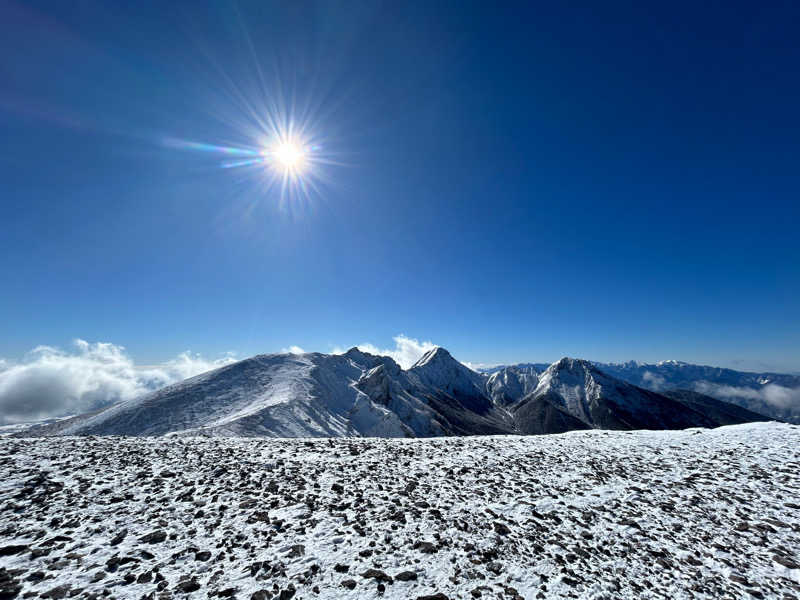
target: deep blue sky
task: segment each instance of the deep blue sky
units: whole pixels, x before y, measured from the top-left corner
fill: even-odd
[[[297,344],[312,351],[369,342],[385,348],[398,333],[432,341],[473,363],[553,359],[566,354],[600,360],[671,358],[741,367],[800,370],[800,44],[797,37],[800,3],[490,3],[118,2],[0,2],[0,270],[0,357],[15,358],[39,344],[66,345],[75,337],[124,345],[139,362],[157,362],[188,348],[212,357],[227,350],[247,355]],[[324,169],[325,180],[308,202],[280,205],[275,191],[264,192],[254,171],[218,168],[222,157],[164,144],[169,138],[230,145],[254,144],[255,125],[243,101],[255,106],[304,105],[327,155],[343,165]]]

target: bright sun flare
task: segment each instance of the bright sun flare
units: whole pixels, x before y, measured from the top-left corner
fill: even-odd
[[[298,144],[294,142],[282,142],[276,146],[272,152],[279,166],[286,171],[297,172],[302,169],[305,158],[305,153],[303,148]]]

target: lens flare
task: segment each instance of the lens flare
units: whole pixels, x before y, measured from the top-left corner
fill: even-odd
[[[306,152],[304,147],[299,143],[292,141],[283,141],[278,144],[271,150],[264,151],[275,160],[273,167],[293,175],[301,174],[305,163]]]
[[[296,128],[288,126],[277,127],[267,135],[259,135],[260,143],[252,146],[244,145],[238,146],[174,139],[164,140],[165,145],[174,148],[199,152],[220,157],[217,166],[224,169],[241,171],[258,185],[258,193],[264,197],[278,197],[280,209],[295,210],[299,200],[307,205],[314,197],[320,195],[320,185],[323,180],[323,166],[339,164],[324,154],[322,143],[312,143],[312,136],[304,136],[296,132]]]
[[[285,62],[252,42],[245,20],[236,12],[232,15],[239,27],[234,28],[235,42],[224,61],[201,45],[202,54],[211,70],[208,87],[209,93],[204,99],[206,111],[214,116],[213,133],[200,139],[183,136],[160,140],[171,148],[193,153],[201,161],[212,157],[214,166],[236,176],[230,178],[230,187],[237,202],[232,211],[239,209],[243,220],[254,222],[253,216],[260,207],[276,207],[292,216],[315,210],[320,203],[325,203],[327,189],[336,183],[334,168],[348,165],[341,160],[346,156],[346,141],[352,133],[344,99],[335,93],[337,81],[327,69],[297,69],[292,61]]]

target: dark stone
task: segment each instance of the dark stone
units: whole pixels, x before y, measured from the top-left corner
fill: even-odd
[[[208,561],[211,557],[211,552],[209,551],[200,551],[195,554],[195,559],[203,562]]]
[[[14,598],[18,595],[22,588],[11,572],[4,568],[0,568],[0,600],[10,600]]]
[[[364,578],[369,578],[374,579],[380,582],[383,581],[390,583],[393,583],[393,578],[384,572],[378,569],[370,568],[360,574]]]
[[[0,556],[9,556],[14,555],[28,551],[31,548],[27,545],[8,545],[0,548]]]
[[[143,543],[155,544],[164,542],[166,540],[167,536],[166,532],[162,530],[157,530],[143,536],[139,538],[139,541]]]
[[[338,573],[347,573],[349,570],[349,565],[337,564],[334,567],[334,571]]]
[[[399,581],[414,581],[418,579],[417,573],[412,571],[403,571],[395,576],[395,579]]]
[[[357,584],[355,580],[349,579],[341,582],[341,586],[351,590],[355,588]]]
[[[181,582],[176,585],[175,590],[180,592],[187,593],[193,592],[198,590],[201,588],[200,584],[193,578],[189,580]]]
[[[435,593],[437,594],[418,596],[415,600],[449,600],[449,597],[442,593]]]
[[[421,541],[414,543],[413,548],[421,551],[421,552],[429,554],[436,553],[438,549],[435,545],[430,542],[424,541]]]
[[[507,535],[511,533],[509,527],[502,523],[495,521],[493,524],[494,530],[497,534],[502,535]]]
[[[296,591],[294,586],[290,584],[287,588],[281,591],[279,595],[279,600],[289,600],[294,597]]]
[[[42,598],[53,600],[59,600],[65,598],[69,593],[71,589],[69,585],[61,585],[39,595]]]
[[[774,561],[789,569],[800,569],[800,563],[796,562],[792,559],[788,557],[776,554],[772,557]]]
[[[137,583],[141,584],[146,583],[150,583],[152,580],[152,571],[148,571],[140,574],[137,578]]]
[[[123,529],[114,536],[110,542],[110,546],[116,546],[124,540],[128,533],[128,529]]]

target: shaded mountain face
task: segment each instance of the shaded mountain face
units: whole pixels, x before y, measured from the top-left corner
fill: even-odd
[[[754,412],[737,405],[721,401],[709,396],[690,390],[669,390],[662,393],[666,396],[681,403],[688,407],[703,413],[714,420],[718,425],[725,425],[740,424],[746,422],[765,422],[773,419]]]
[[[568,358],[564,358],[549,367],[539,378],[539,382],[535,390],[521,401],[516,409],[517,413],[533,402],[546,402],[574,417],[589,427],[604,429],[679,429],[691,427],[713,427],[717,423],[702,412],[667,397],[608,376],[588,361]],[[530,426],[521,413],[518,418],[522,430],[528,432]]]
[[[342,355],[311,354],[260,355],[208,372],[133,400],[122,402],[102,411],[27,430],[22,435],[181,435],[284,437],[424,437],[454,435],[521,434],[557,433],[588,428],[621,429],[675,429],[699,426],[706,427],[757,420],[761,417],[708,398],[668,397],[609,376],[588,361],[564,358],[541,372],[531,365],[505,368],[490,375],[475,372],[453,358],[447,350],[439,347],[425,354],[415,365],[405,371],[389,357],[371,355],[354,348]]]
[[[715,367],[690,364],[678,361],[670,360],[652,364],[644,364],[633,361],[622,363],[595,363],[598,368],[612,376],[659,393],[674,389],[691,390],[719,400],[740,406],[750,411],[789,422],[800,423],[800,376],[774,373],[750,373]]]

